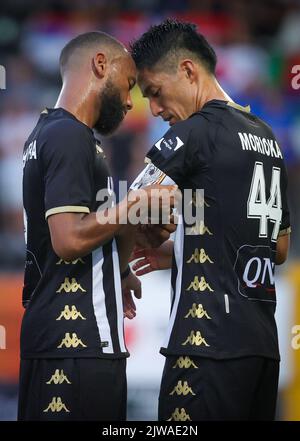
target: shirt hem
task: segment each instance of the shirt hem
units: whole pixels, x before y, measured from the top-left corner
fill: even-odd
[[[261,357],[275,360],[280,361],[280,354],[272,354],[260,351],[244,351],[232,353],[224,353],[220,352],[220,353],[204,351],[199,352],[193,351],[184,351],[172,350],[165,348],[161,348],[160,353],[164,356],[182,356],[210,358],[212,359],[219,360],[234,359],[248,357]]]
[[[127,358],[130,356],[129,352],[110,354],[104,354],[97,352],[85,354],[84,352],[80,353],[81,352],[66,353],[47,352],[43,353],[33,353],[21,354],[21,360],[30,359],[55,359],[78,358],[97,358],[114,359],[118,359]]]
[[[46,211],[45,217],[46,219],[50,216],[55,214],[71,212],[74,213],[90,213],[90,209],[88,207],[82,206],[74,206],[68,205],[70,206],[65,206],[55,207]]]

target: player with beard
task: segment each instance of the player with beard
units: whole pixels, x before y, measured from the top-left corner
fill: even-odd
[[[126,297],[124,304],[126,317],[131,318],[135,315],[130,289],[138,299],[141,295],[140,281],[123,266],[127,263],[125,240],[136,227],[119,223],[121,217],[127,219],[129,209],[139,198],[128,203],[127,199],[105,211],[107,223],[98,223],[96,213],[100,205],[96,196],[99,190],[112,191],[112,183],[102,150],[93,133],[93,128],[105,135],[115,130],[132,107],[130,92],[135,83],[135,65],[127,51],[118,41],[101,32],[90,32],[79,36],[69,42],[61,52],[60,63],[63,85],[55,107],[43,111],[34,129],[25,144],[23,158],[24,171],[23,182],[25,233],[27,248],[23,297],[23,304],[26,309],[21,329],[21,360],[18,420],[124,420],[126,416],[126,358],[129,354],[124,341],[123,324],[123,302],[120,275],[123,271],[123,287]],[[147,203],[151,203],[149,191]]]

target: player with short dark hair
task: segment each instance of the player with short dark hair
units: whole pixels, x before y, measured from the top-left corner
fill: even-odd
[[[194,205],[204,205],[204,218],[191,227],[184,218],[177,228],[174,246],[170,242],[155,250],[139,250],[133,256],[141,259],[134,266],[138,274],[169,267],[172,263],[171,287],[172,300],[169,326],[161,351],[166,357],[160,392],[159,420],[270,420],[274,418],[278,385],[279,355],[277,331],[274,316],[276,301],[274,273],[276,264],[282,264],[287,256],[289,241],[290,223],[286,192],[287,178],[282,152],[269,126],[243,106],[234,103],[221,87],[215,76],[216,55],[209,44],[193,25],[167,20],[150,29],[131,45],[131,52],[138,68],[138,83],[144,96],[148,98],[153,116],[160,116],[172,126],[147,154],[148,165],[132,187],[137,188],[153,182],[168,183],[176,182],[184,195],[184,189],[204,189],[204,199],[184,201]]]
[[[21,333],[21,359],[18,420],[124,420],[126,416],[126,358],[129,354],[124,340],[123,321],[123,301],[126,316],[131,319],[135,314],[131,291],[139,298],[141,294],[140,283],[132,273],[126,270],[128,236],[134,235],[135,227],[121,222],[121,218],[128,219],[128,209],[136,202],[133,194],[129,203],[126,198],[117,205],[105,209],[106,223],[97,222],[97,211],[105,200],[96,197],[100,189],[109,197],[113,189],[113,184],[100,143],[95,137],[92,129],[96,128],[101,134],[108,134],[116,129],[132,106],[130,91],[135,83],[136,72],[134,62],[123,45],[102,32],[92,32],[75,37],[62,51],[60,61],[63,85],[55,108],[44,110],[24,147],[23,161],[24,165],[23,187],[25,234],[27,247],[23,299],[25,310]],[[151,203],[149,192],[146,202]],[[121,283],[120,270],[124,275]]]

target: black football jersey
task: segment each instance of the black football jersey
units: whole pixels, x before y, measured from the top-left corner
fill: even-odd
[[[170,183],[174,181],[183,193],[183,204],[202,205],[205,216],[193,225],[187,223],[183,215],[177,228],[174,249],[171,280],[172,305],[167,333],[162,349],[162,354],[179,355],[195,355],[222,359],[253,355],[279,359],[277,331],[274,317],[276,298],[274,274],[275,266],[276,241],[279,235],[289,233],[290,223],[286,192],[287,178],[282,153],[270,127],[244,107],[226,101],[212,100],[186,120],[177,123],[152,147],[147,156],[150,163],[136,181],[137,188],[155,182]],[[204,197],[196,200],[190,195],[189,188],[195,195],[196,189],[202,189]]]
[[[98,191],[104,189],[112,190],[112,182],[103,152],[98,141],[94,138],[92,130],[64,109],[58,108],[43,111],[37,124],[25,144],[23,158],[24,167],[23,188],[25,235],[27,248],[23,297],[23,304],[26,309],[22,323],[21,338],[21,354],[23,358],[97,357],[118,358],[128,355],[124,340],[123,323],[123,311],[118,254],[115,239],[111,240],[88,255],[73,261],[64,261],[56,255],[52,247],[47,218],[55,213],[72,212],[89,213],[97,210],[99,204],[96,197]]]

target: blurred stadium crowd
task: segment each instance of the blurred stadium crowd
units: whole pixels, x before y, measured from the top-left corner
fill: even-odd
[[[22,205],[22,153],[24,142],[33,128],[42,109],[54,106],[61,85],[58,67],[59,53],[68,40],[80,33],[92,30],[102,30],[114,36],[126,45],[149,27],[167,17],[173,17],[196,23],[200,32],[204,34],[216,50],[218,57],[217,75],[223,87],[238,104],[245,105],[250,104],[252,111],[270,124],[280,142],[288,166],[291,219],[293,229],[290,262],[300,257],[300,90],[292,87],[292,67],[300,64],[300,0],[86,0],[13,0],[1,0],[0,11],[0,64],[6,68],[6,90],[0,90],[0,274],[14,271],[21,274],[24,264],[23,214]],[[110,162],[114,178],[131,182],[143,167],[145,155],[154,141],[160,138],[168,126],[162,121],[153,118],[148,109],[148,105],[136,86],[133,91],[134,108],[128,115],[123,125],[114,136],[101,140]],[[2,413],[3,418],[11,414],[9,400],[6,396],[6,413]],[[15,413],[15,399],[10,405]]]

